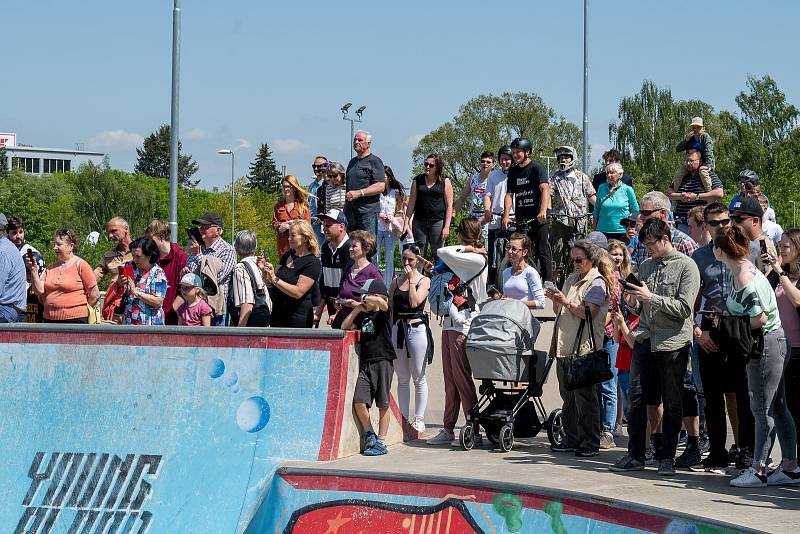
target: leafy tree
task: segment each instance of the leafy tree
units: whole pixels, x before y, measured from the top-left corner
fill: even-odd
[[[265,142],[260,147],[255,159],[250,165],[250,171],[247,177],[247,182],[245,186],[248,189],[256,189],[272,193],[277,193],[281,191],[282,173],[278,169],[273,157],[272,151]]]
[[[8,162],[5,147],[0,147],[0,178],[8,176]]]
[[[539,160],[543,154],[550,155],[556,146],[563,144],[571,145],[581,152],[581,133],[576,125],[567,121],[563,116],[557,116],[554,110],[546,105],[540,97],[534,94],[521,92],[515,93],[504,92],[500,95],[479,95],[460,107],[459,112],[453,119],[440,126],[422,138],[413,152],[413,160],[416,173],[420,171],[425,156],[430,153],[439,153],[445,161],[445,173],[455,181],[458,190],[468,177],[479,171],[479,154],[486,149],[496,152],[501,145],[509,143],[514,137],[526,137],[533,143],[532,157]]]
[[[137,148],[137,162],[134,169],[135,172],[159,178],[169,179],[170,175],[170,125],[164,124],[155,132],[149,135],[144,141],[141,149]],[[181,154],[182,143],[178,142],[178,176],[179,186],[185,188],[194,188],[198,182],[190,179],[198,170],[198,164],[192,160],[192,156]]]
[[[609,124],[609,136],[611,141],[621,154],[626,173],[637,178],[643,179],[652,189],[665,190],[673,178],[675,172],[682,163],[684,156],[675,151],[675,146],[686,134],[686,128],[692,116],[703,116],[706,128],[714,138],[718,138],[717,118],[712,106],[699,100],[679,101],[674,100],[669,89],[657,87],[653,81],[645,80],[639,92],[635,95],[623,98],[618,108],[618,122]]]
[[[757,142],[768,147],[773,147],[778,143],[786,141],[799,124],[800,112],[794,105],[787,103],[785,94],[779,90],[776,83],[770,76],[766,75],[759,79],[751,75],[747,79],[747,85],[750,93],[740,92],[735,100],[740,109],[743,122],[753,130]]]

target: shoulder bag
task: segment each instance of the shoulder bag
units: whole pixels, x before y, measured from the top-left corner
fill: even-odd
[[[611,379],[613,375],[608,352],[603,349],[597,350],[595,340],[589,307],[584,305],[584,311],[587,318],[581,321],[572,353],[568,358],[567,370],[564,385],[567,390],[575,390],[591,386]],[[580,343],[586,322],[589,326],[589,334],[591,342],[591,351],[584,355],[579,354]]]

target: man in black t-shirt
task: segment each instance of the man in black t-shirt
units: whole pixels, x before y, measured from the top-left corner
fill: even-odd
[[[349,314],[342,324],[342,330],[360,330],[359,347],[359,372],[353,398],[353,406],[361,429],[364,433],[365,446],[362,454],[369,456],[383,455],[388,452],[385,442],[389,424],[389,408],[392,377],[394,372],[392,363],[396,356],[391,337],[391,320],[388,304],[388,291],[383,281],[378,278],[366,280],[361,289],[354,292],[363,295],[361,303]],[[369,413],[369,408],[373,400],[379,409],[379,428],[377,436],[372,426]]]
[[[512,156],[515,162],[508,173],[507,186],[502,223],[504,229],[509,229],[511,208],[513,204],[516,221],[527,225],[527,233],[530,239],[536,256],[539,260],[542,279],[551,282],[553,278],[552,252],[549,242],[549,230],[547,220],[547,209],[550,205],[550,196],[549,179],[543,167],[530,159],[532,145],[529,140],[517,138],[511,144]]]

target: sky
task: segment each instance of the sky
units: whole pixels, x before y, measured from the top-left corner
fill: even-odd
[[[279,167],[309,183],[313,158],[317,153],[346,163],[350,156],[350,127],[338,109],[346,102],[366,106],[361,127],[373,133],[373,151],[406,182],[410,179],[412,150],[420,138],[456,115],[460,106],[479,94],[525,91],[539,94],[546,104],[575,124],[582,125],[583,0],[498,2],[478,0],[378,2],[327,1],[183,0],[181,29],[180,136],[184,149],[199,165],[200,188],[223,187],[231,181],[230,156],[217,155],[217,149],[235,150],[235,176],[245,175],[261,143],[269,143]],[[3,0],[3,67],[0,81],[4,98],[0,108],[0,132],[16,132],[18,142],[35,146],[73,148],[78,143],[109,155],[112,167],[132,171],[142,139],[170,120],[172,21],[172,0],[113,2],[106,0]],[[800,72],[797,68],[797,22],[800,18],[800,1],[773,0],[767,10],[740,0],[708,0],[691,4],[645,0],[589,0],[589,141],[593,160],[609,146],[608,123],[616,119],[620,98],[637,93],[646,78],[671,89],[676,99],[700,98],[718,109],[735,110],[735,96],[745,88],[747,74],[772,76],[791,102],[800,106]]]

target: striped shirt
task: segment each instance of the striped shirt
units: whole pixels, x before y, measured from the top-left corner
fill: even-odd
[[[339,289],[344,270],[352,261],[349,255],[349,238],[345,235],[343,240],[335,250],[328,241],[323,244],[321,254],[323,296],[329,305],[333,299],[339,296]]]
[[[240,261],[234,269],[232,285],[233,293],[233,300],[234,304],[237,308],[246,303],[255,305],[256,300],[251,281],[250,276],[246,269],[250,269],[254,276],[256,281],[257,289],[265,289],[265,284],[261,276],[260,270],[256,263],[256,256],[248,256]],[[268,307],[272,308],[268,292],[264,291]],[[243,265],[247,262],[248,266]]]
[[[671,240],[674,247],[677,251],[682,253],[690,257],[699,247],[695,241],[688,235],[673,227],[671,229]],[[651,257],[641,240],[637,240],[635,251],[632,255],[632,261],[635,262],[637,272],[641,265],[645,260]]]
[[[677,192],[682,193],[686,192],[696,194],[707,192],[700,176],[699,173],[694,173],[683,178]],[[688,213],[694,206],[705,206],[708,201],[698,199],[687,202],[679,201],[675,202],[674,214],[676,219],[681,222],[685,222]],[[711,189],[723,189],[723,184],[717,174],[710,170],[711,184]]]
[[[344,210],[346,190],[345,185],[337,186],[330,183],[325,187],[325,206],[327,211],[334,209],[340,210],[340,211]]]

